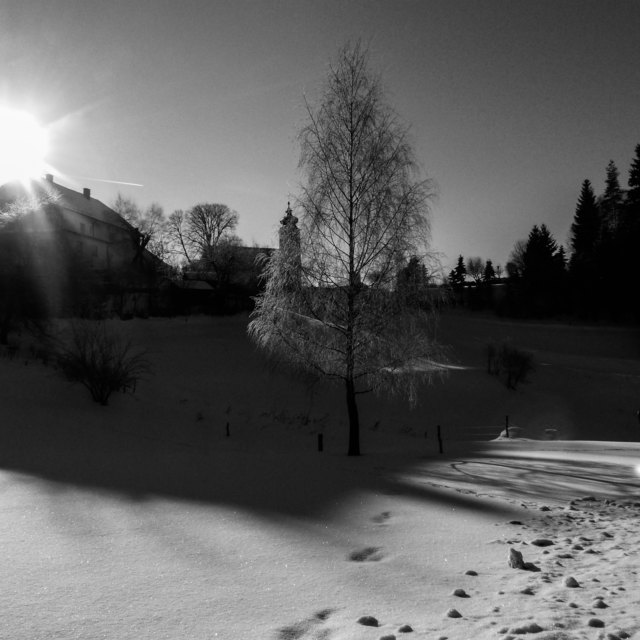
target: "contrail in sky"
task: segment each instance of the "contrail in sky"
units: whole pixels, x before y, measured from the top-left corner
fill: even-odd
[[[110,180],[106,179],[91,178],[84,176],[78,176],[70,175],[71,178],[83,180],[96,181],[104,183],[117,184],[130,186],[141,187],[145,186],[142,184],[130,182]]]

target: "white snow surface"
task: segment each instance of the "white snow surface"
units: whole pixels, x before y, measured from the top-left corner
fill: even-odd
[[[345,457],[346,429],[341,413],[341,393],[320,388],[310,391],[263,364],[237,330],[238,320],[193,319],[133,321],[123,329],[149,348],[155,372],[132,396],[115,396],[108,408],[95,405],[83,389],[65,382],[52,370],[25,357],[0,361],[2,412],[0,431],[0,639],[259,639],[372,640],[384,637],[471,639],[519,637],[534,623],[542,630],[528,636],[544,640],[607,637],[640,637],[640,597],[637,592],[640,500],[640,445],[630,442],[510,440],[446,443],[440,456],[431,423],[427,433],[402,427],[410,418],[380,412],[377,425],[363,412],[363,457]],[[509,548],[519,551],[541,571],[514,570],[507,564]],[[365,614],[379,620],[377,628],[357,623]],[[317,433],[324,433],[325,452],[316,451]],[[577,580],[579,588],[564,586],[569,575]],[[530,544],[538,538],[552,542],[547,547]],[[458,619],[446,615],[453,607],[462,614]],[[413,633],[397,631],[408,623]],[[462,588],[469,597],[451,595]]]

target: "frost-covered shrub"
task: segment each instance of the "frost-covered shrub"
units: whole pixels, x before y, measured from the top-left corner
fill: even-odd
[[[486,348],[487,362],[487,372],[491,375],[499,375],[500,370],[499,357],[498,358],[499,350],[499,345],[492,341],[487,344]]]
[[[94,321],[82,321],[71,324],[71,337],[59,347],[57,359],[60,370],[69,380],[80,383],[88,389],[94,401],[106,406],[113,391],[127,391],[134,392],[138,380],[151,369],[145,351],[134,351],[130,341],[126,341],[108,330],[104,322]]]
[[[533,357],[531,353],[517,348],[505,341],[500,343],[491,342],[487,344],[486,352],[487,356],[487,369],[488,373],[502,378],[508,389],[515,389],[521,383],[526,381],[528,375],[534,370]]]

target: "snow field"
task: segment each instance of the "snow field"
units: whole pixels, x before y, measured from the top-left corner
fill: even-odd
[[[459,395],[452,412],[468,423],[492,403],[498,416],[506,410],[501,401],[527,404],[534,393],[548,409],[560,392],[546,399],[546,372],[521,394],[503,396],[503,390],[480,369],[455,371],[444,385],[427,390],[426,405],[414,412],[396,412],[399,404],[372,400],[363,407],[363,459],[347,459],[341,392],[319,388],[312,392],[259,362],[233,318],[127,322],[126,330],[149,348],[156,372],[131,396],[116,396],[108,408],[93,405],[85,391],[58,378],[52,370],[32,362],[0,360],[3,393],[0,444],[0,536],[5,559],[0,566],[0,638],[117,638],[332,639],[377,640],[384,637],[505,639],[511,636],[550,639],[639,637],[640,603],[637,594],[640,482],[636,471],[640,450],[634,443],[519,440],[478,444],[445,441],[445,456],[438,456],[429,412],[445,411],[434,391]],[[509,549],[517,550],[541,571],[516,570],[508,566]],[[317,431],[325,433],[325,453],[314,451]],[[375,617],[378,627],[357,623],[363,616]],[[460,350],[469,365],[472,340]],[[571,576],[580,586],[565,586]],[[428,438],[419,430],[428,422]]]

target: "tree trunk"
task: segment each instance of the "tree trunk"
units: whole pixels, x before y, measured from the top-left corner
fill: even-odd
[[[349,435],[348,456],[360,456],[359,424],[359,417],[355,391],[355,386],[353,380],[346,379],[346,396],[349,421]]]

